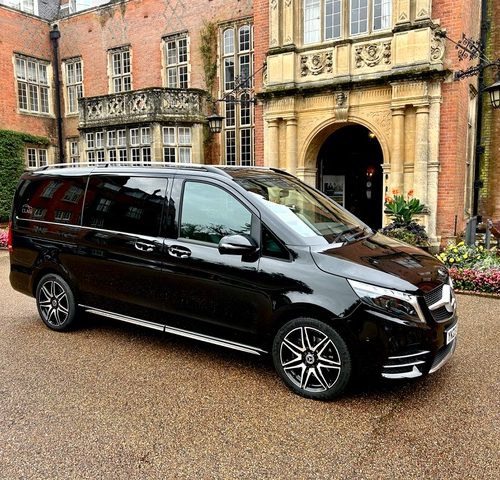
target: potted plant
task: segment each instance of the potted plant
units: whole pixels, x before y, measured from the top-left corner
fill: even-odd
[[[387,196],[384,203],[385,211],[393,221],[380,231],[385,235],[400,240],[412,245],[425,248],[429,247],[428,237],[424,227],[414,220],[414,216],[425,212],[425,205],[421,203],[419,199],[413,197],[413,189],[407,193],[406,197],[394,189],[392,197]]]

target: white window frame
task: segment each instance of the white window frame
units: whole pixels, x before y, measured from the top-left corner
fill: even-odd
[[[46,148],[28,147],[26,149],[26,164],[28,169],[34,169],[49,165],[48,164],[48,151]]]
[[[85,152],[87,162],[91,164],[109,162],[113,164],[122,163],[130,163],[134,165],[142,165],[151,164],[152,160],[152,130],[150,126],[144,126],[142,127],[108,129],[90,132],[85,132]]]
[[[222,152],[224,164],[231,165],[254,165],[254,104],[250,102],[242,102],[248,94],[244,93],[237,98],[232,91],[237,87],[235,78],[239,78],[239,85],[242,81],[241,74],[248,80],[246,87],[253,88],[253,26],[248,23],[240,23],[229,26],[222,31],[221,38],[221,54],[223,59],[221,63],[222,94],[226,100],[223,106],[223,114],[225,118],[223,125],[223,147]],[[230,102],[231,98],[234,98],[234,102]]]
[[[15,65],[15,74],[17,89],[17,103],[18,107],[21,112],[49,115],[51,114],[51,92],[49,80],[49,69],[50,63],[45,61],[34,58],[16,54],[14,57]]]
[[[120,93],[127,92],[132,90],[132,61],[130,48],[127,46],[109,50],[108,60],[109,58],[110,84],[110,93]]]
[[[162,133],[163,155],[163,162],[176,163],[192,163],[192,128],[189,126],[162,126]]]
[[[163,45],[165,72],[164,84],[166,88],[190,88],[190,74],[189,70],[190,60],[190,45],[189,36],[185,33],[163,37]]]
[[[392,29],[392,6],[395,0],[302,0],[302,11],[303,45],[339,40]],[[362,18],[359,16],[362,11]]]
[[[84,96],[83,85],[83,65],[82,60],[80,57],[72,59],[64,61],[64,66],[66,89],[66,111],[67,115],[76,114],[79,112],[78,100]]]

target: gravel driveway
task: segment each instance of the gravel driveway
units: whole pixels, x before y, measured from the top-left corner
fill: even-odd
[[[458,296],[460,321],[458,349],[449,364],[431,376],[413,382],[379,383],[355,387],[339,400],[328,404],[304,399],[291,393],[275,375],[270,361],[99,318],[89,320],[83,328],[71,333],[58,333],[48,330],[37,317],[34,300],[13,291],[8,281],[8,254],[0,251],[0,290],[2,310],[0,326],[0,479],[10,479],[444,479],[500,479],[500,300],[462,295]]]

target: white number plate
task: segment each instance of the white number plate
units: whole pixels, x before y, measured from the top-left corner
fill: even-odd
[[[447,345],[453,341],[456,337],[458,324],[455,324],[455,325],[446,331],[446,343]]]

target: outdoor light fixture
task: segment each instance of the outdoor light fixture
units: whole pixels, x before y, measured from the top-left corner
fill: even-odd
[[[222,129],[222,123],[224,119],[224,117],[220,115],[219,116],[215,110],[212,114],[206,117],[210,131],[213,133],[220,133]]]
[[[495,83],[490,86],[485,88],[484,91],[487,91],[489,94],[492,107],[496,109],[500,108],[500,79],[498,79]]]

